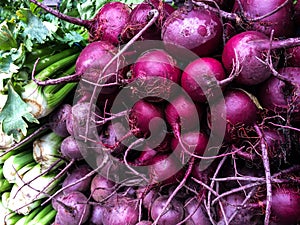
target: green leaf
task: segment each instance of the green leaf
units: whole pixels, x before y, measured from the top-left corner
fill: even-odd
[[[31,107],[27,105],[9,83],[8,88],[8,98],[0,114],[0,121],[2,124],[2,129],[5,134],[10,135],[12,134],[14,139],[18,142],[20,141],[22,136],[26,136],[27,132],[28,125],[27,122],[34,123],[39,123],[39,122],[31,113]]]
[[[24,46],[22,43],[18,49],[14,48],[9,51],[0,51],[0,91],[3,91],[4,84],[6,80],[11,78],[13,74],[19,72],[19,70],[25,58],[25,51]]]
[[[31,50],[32,45],[33,41],[34,43],[38,43],[40,44],[45,42],[46,41],[50,34],[49,30],[46,27],[40,19],[39,19],[28,9],[22,8],[24,9],[17,10],[16,14],[19,19],[20,19],[20,23],[24,30],[23,35],[27,40],[28,38],[26,48],[28,45],[29,49],[27,50]]]
[[[13,48],[17,48],[17,42],[13,36],[13,35],[8,26],[6,21],[5,21],[0,24],[0,50],[5,50],[3,51],[9,50]]]

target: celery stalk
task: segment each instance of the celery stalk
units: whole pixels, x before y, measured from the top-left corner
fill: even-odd
[[[10,156],[4,163],[3,166],[3,174],[6,179],[11,183],[14,183],[16,180],[17,174],[19,170],[28,164],[34,161],[32,152],[30,149],[29,151],[21,152],[15,155]]]

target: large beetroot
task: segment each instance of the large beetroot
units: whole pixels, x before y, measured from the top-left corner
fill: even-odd
[[[240,8],[238,1],[236,0],[233,11],[237,13],[243,13],[247,20],[249,20],[247,24],[247,30],[254,30],[262,32],[269,36],[274,29],[274,37],[289,37],[293,35],[295,30],[293,19],[293,5],[292,1],[280,0],[271,0],[273,1],[265,0],[240,0],[241,6]],[[274,11],[280,7],[281,7],[278,11]]]
[[[164,23],[162,31],[162,40],[165,42],[166,46],[171,53],[175,46],[173,45],[186,48],[192,51],[200,56],[207,56],[211,54],[216,51],[216,46],[220,46],[222,42],[222,32],[223,30],[221,21],[219,17],[214,13],[208,10],[203,9],[199,8],[193,8],[190,12],[187,8],[183,7],[173,12]],[[178,48],[175,53],[180,55]]]

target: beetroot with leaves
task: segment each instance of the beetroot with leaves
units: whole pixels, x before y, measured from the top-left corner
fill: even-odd
[[[208,10],[203,9],[194,7],[191,11],[184,7],[181,7],[172,13],[165,22],[162,29],[162,39],[166,45],[166,46],[171,53],[174,47],[173,45],[191,50],[195,53],[200,56],[208,56],[215,52],[217,48],[221,45],[222,41],[222,32],[223,30],[221,21],[219,17],[214,13]],[[180,52],[177,48],[176,54],[180,54]]]
[[[109,2],[105,4],[99,11],[93,19],[89,20],[84,20],[77,18],[72,17],[63,14],[50,8],[35,0],[29,0],[34,3],[48,12],[61,19],[76,25],[82,26],[88,29],[89,33],[89,41],[94,42],[100,40],[109,42],[116,45],[120,43],[119,38],[121,32],[125,26],[128,22],[131,10],[127,4],[119,2]]]

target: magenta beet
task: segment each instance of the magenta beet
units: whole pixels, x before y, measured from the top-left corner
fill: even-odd
[[[162,39],[165,43],[168,51],[172,52],[173,45],[185,48],[190,50],[200,56],[208,56],[215,52],[217,48],[222,42],[222,30],[223,30],[221,22],[217,15],[205,9],[195,8],[190,11],[183,7],[178,9],[170,15],[164,24],[162,31]],[[176,50],[175,54],[180,54],[180,50]]]
[[[226,78],[226,74],[222,64],[217,59],[207,57],[203,57],[196,60],[192,62],[185,68],[181,78],[181,85],[183,89],[187,92],[193,101],[198,102],[207,102],[207,97],[212,97],[211,94],[213,93],[213,89],[212,85],[217,81],[222,80]],[[214,87],[217,88],[219,87]],[[217,96],[212,96],[215,97]]]

